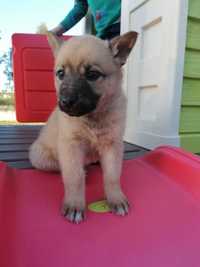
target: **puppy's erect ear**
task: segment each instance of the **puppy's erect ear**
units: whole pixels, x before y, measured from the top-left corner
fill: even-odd
[[[53,52],[54,56],[56,56],[59,49],[63,42],[62,40],[53,33],[49,31],[45,34],[47,35],[48,42]]]
[[[116,37],[111,40],[109,44],[110,48],[112,51],[113,56],[116,60],[121,66],[125,64],[128,57],[132,49],[135,44],[137,39],[138,33],[133,31],[131,31],[123,35]]]
[[[63,41],[59,38],[52,32],[50,31],[48,31],[47,26],[43,23],[38,27],[37,32],[37,33],[46,35],[48,40],[48,42],[53,52],[54,56],[56,55]]]

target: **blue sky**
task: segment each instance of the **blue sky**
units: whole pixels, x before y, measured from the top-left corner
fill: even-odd
[[[35,33],[39,24],[45,22],[50,29],[57,25],[67,14],[69,10],[73,7],[74,0],[62,0],[58,1],[40,0],[5,0],[0,3],[1,16],[0,14],[0,28],[2,40],[1,38],[0,43],[0,51],[7,50],[11,45],[11,35],[16,32],[21,33]],[[70,31],[70,34],[82,34],[82,24],[80,23]]]

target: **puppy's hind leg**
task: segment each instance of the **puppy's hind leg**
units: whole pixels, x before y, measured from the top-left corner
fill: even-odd
[[[36,168],[45,171],[59,171],[59,166],[58,162],[55,158],[53,154],[52,150],[43,144],[36,140],[31,146],[29,152],[29,157],[31,164]]]

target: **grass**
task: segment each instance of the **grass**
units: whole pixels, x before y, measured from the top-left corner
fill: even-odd
[[[12,93],[0,93],[0,106],[13,107],[14,110],[15,101],[14,100],[14,94]]]
[[[14,121],[8,120],[10,121],[2,120],[4,121],[0,120],[0,125],[19,125],[20,123],[16,121]]]
[[[1,126],[6,125],[6,126],[9,125],[44,125],[44,123],[42,122],[29,123],[25,123],[16,121],[10,121],[12,120],[6,121],[8,120],[0,120],[0,126],[3,125]]]
[[[0,125],[12,125],[19,124],[13,119],[13,115],[9,120],[7,114],[8,111],[10,115],[11,114],[15,112],[15,107],[14,94],[12,93],[0,93],[0,114],[3,114],[1,115],[0,116]]]
[[[0,105],[0,111],[15,111],[15,107],[12,105]]]

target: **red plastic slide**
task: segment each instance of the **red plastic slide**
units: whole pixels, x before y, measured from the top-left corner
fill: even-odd
[[[167,147],[161,147],[144,156],[130,161],[124,161],[122,177],[122,185],[131,203],[131,210],[128,216],[121,218],[107,212],[103,213],[97,213],[87,210],[87,220],[79,225],[73,225],[60,216],[59,209],[63,194],[63,189],[60,174],[48,173],[32,170],[18,170],[10,168],[4,163],[0,163],[0,266],[7,267],[121,267],[200,267],[200,159],[179,149]],[[102,180],[102,175],[99,167],[93,166],[88,173],[86,190],[88,204],[103,199]]]
[[[50,113],[56,105],[56,96],[53,78],[53,56],[49,46],[45,35],[33,34],[15,34],[12,36],[13,58],[14,86],[15,90],[16,115],[19,122],[41,122],[46,121]],[[70,36],[65,36],[66,41]]]

